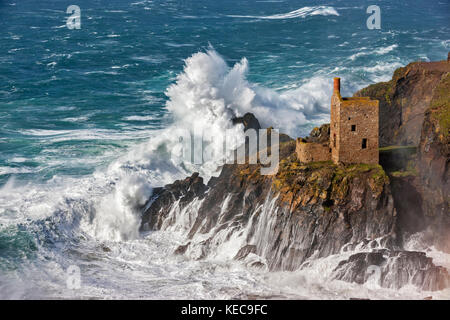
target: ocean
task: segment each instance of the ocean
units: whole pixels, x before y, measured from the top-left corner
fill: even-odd
[[[214,1],[209,0],[150,1],[128,0],[26,1],[0,0],[0,298],[81,298],[220,299],[258,297],[345,299],[351,297],[374,298],[421,298],[427,294],[411,286],[392,291],[370,283],[361,285],[327,279],[335,263],[346,254],[316,260],[312,268],[291,272],[271,272],[247,268],[218,254],[215,258],[194,261],[173,254],[174,249],[185,240],[179,230],[139,233],[140,218],[136,208],[145,204],[153,189],[198,171],[206,180],[218,173],[219,158],[202,164],[186,163],[179,154],[179,140],[175,129],[198,129],[221,136],[227,129],[237,136],[242,133],[231,125],[230,118],[253,112],[264,127],[272,126],[294,138],[307,135],[311,129],[328,121],[333,77],[340,76],[343,95],[349,95],[372,83],[389,80],[394,70],[413,61],[445,60],[450,49],[450,4],[447,0],[429,1],[376,1],[381,9],[381,29],[368,30],[366,9],[373,1],[242,0]],[[81,29],[68,29],[66,8],[73,3],[80,7]],[[79,272],[80,286],[70,286],[71,269]],[[438,261],[450,261],[442,252],[431,251]],[[434,297],[450,298],[450,290],[433,293]]]

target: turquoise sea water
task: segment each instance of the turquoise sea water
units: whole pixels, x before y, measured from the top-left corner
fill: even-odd
[[[142,297],[149,294],[145,289],[132,291],[133,285],[149,275],[159,274],[164,281],[156,286],[162,289],[150,297],[177,297],[177,290],[172,288],[183,283],[185,292],[193,297],[230,297],[222,288],[230,279],[248,278],[231,283],[250,292],[268,289],[251,272],[230,270],[228,266],[216,271],[209,270],[202,280],[189,278],[181,269],[197,270],[198,262],[177,261],[166,267],[172,236],[160,235],[150,239],[136,233],[133,213],[128,204],[144,200],[152,188],[194,171],[168,157],[164,150],[174,143],[170,128],[204,126],[209,130],[224,130],[227,118],[213,113],[221,102],[227,111],[238,115],[251,110],[265,126],[273,125],[294,137],[307,134],[313,127],[328,120],[331,79],[336,76],[342,77],[342,91],[346,96],[371,83],[388,80],[396,68],[417,60],[444,60],[450,48],[450,4],[447,0],[429,1],[375,1],[381,8],[381,30],[368,30],[366,9],[373,1],[220,1],[195,0],[167,1],[128,0],[26,1],[5,0],[0,2],[0,287],[4,297],[68,296],[101,297]],[[85,265],[86,290],[81,293],[65,292],[64,278],[67,265]],[[66,8],[73,3],[81,8],[81,30],[71,30],[66,27]],[[138,262],[138,253],[156,256],[150,268],[148,260]],[[112,254],[107,257],[100,247],[104,242],[113,247]],[[123,268],[136,270],[136,277],[127,278]],[[196,287],[200,280],[208,284],[200,289]],[[176,84],[179,74],[187,76]],[[97,276],[101,269],[108,277]],[[204,172],[215,171],[205,165]]]
[[[0,184],[4,184],[12,176],[26,180],[47,180],[56,175],[88,175],[99,165],[107,163],[130,145],[148,137],[148,132],[165,126],[170,119],[164,107],[167,99],[164,92],[183,68],[185,58],[212,45],[231,66],[245,56],[250,64],[249,81],[280,91],[295,88],[317,76],[328,78],[338,75],[344,78],[343,89],[347,94],[364,85],[389,78],[395,68],[415,60],[443,60],[449,49],[449,3],[445,1],[414,1],[379,1],[382,11],[382,30],[368,30],[366,26],[366,9],[370,1],[328,1],[320,4],[333,8],[339,15],[308,15],[285,19],[267,19],[230,17],[235,16],[269,17],[316,5],[316,1],[113,1],[78,1],[82,20],[81,30],[69,30],[66,25],[68,1],[44,1],[38,3],[31,1],[2,1],[0,5],[0,149]],[[306,134],[314,123],[297,133]],[[322,108],[328,107],[324,99]]]

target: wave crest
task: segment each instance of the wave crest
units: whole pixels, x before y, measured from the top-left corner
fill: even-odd
[[[304,18],[310,16],[320,15],[325,16],[331,15],[340,16],[336,9],[330,6],[313,6],[311,7],[303,7],[299,9],[292,11],[288,13],[278,14],[266,16],[262,16],[240,15],[228,15],[228,17],[243,18],[266,19],[274,20],[283,19]]]

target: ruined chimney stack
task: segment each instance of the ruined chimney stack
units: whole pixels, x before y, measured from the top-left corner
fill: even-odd
[[[335,79],[334,77],[334,92],[339,92],[340,94],[340,78],[336,77]]]

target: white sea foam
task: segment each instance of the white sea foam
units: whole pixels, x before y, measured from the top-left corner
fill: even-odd
[[[394,50],[398,47],[397,43],[386,47],[382,47],[375,50],[371,49],[370,50],[364,47],[358,49],[358,52],[348,57],[350,58],[347,59],[354,60],[360,57],[369,55],[373,54],[382,55],[386,54]]]
[[[332,15],[339,16],[339,14],[334,7],[326,6],[314,6],[312,7],[304,7],[287,13],[270,15],[266,16],[239,15],[228,15],[228,17],[241,18],[269,19],[272,20],[284,19],[303,18],[310,16],[320,15],[325,16]]]
[[[118,75],[120,73],[113,71],[107,71],[97,70],[99,71],[94,71],[84,72],[83,74],[87,75],[96,74],[114,75]]]
[[[22,157],[15,157],[11,159],[10,162],[22,163],[28,161],[29,159]]]
[[[19,130],[20,133],[24,135],[33,136],[37,138],[41,138],[47,142],[53,143],[74,140],[81,140],[85,141],[92,140],[113,140],[117,141],[130,139],[145,138],[150,136],[155,131],[139,130],[120,130],[122,131],[107,129],[85,129],[63,130],[30,129],[25,130]],[[84,117],[80,117],[78,118],[67,118],[64,120],[71,119],[70,121],[85,121]]]
[[[148,121],[157,119],[153,116],[127,116],[129,117],[125,117],[124,120],[133,121]]]
[[[0,166],[0,175],[13,174],[30,173],[31,171],[31,170],[26,168],[8,167],[4,166]]]
[[[382,55],[390,52],[396,49],[399,46],[396,44],[395,44],[385,47],[380,48],[376,50],[375,49],[375,53]]]
[[[381,82],[390,80],[392,76],[393,71],[398,68],[402,66],[403,66],[403,64],[399,62],[382,62],[372,66],[366,66],[361,69],[368,74],[372,82]]]
[[[167,58],[163,55],[150,55],[148,56],[135,56],[131,58],[134,59],[134,60],[147,62],[153,64],[160,64],[165,61],[167,61]]]
[[[69,117],[62,119],[63,121],[76,122],[85,121],[89,119],[89,117],[85,116],[81,116],[79,117]]]
[[[70,130],[55,130],[37,129],[29,129],[25,130],[19,130],[20,133],[25,135],[40,136],[51,136],[62,135],[67,134],[71,132]]]
[[[349,57],[350,60],[354,60],[359,57],[368,55],[371,53],[367,52],[358,52],[350,56]]]

